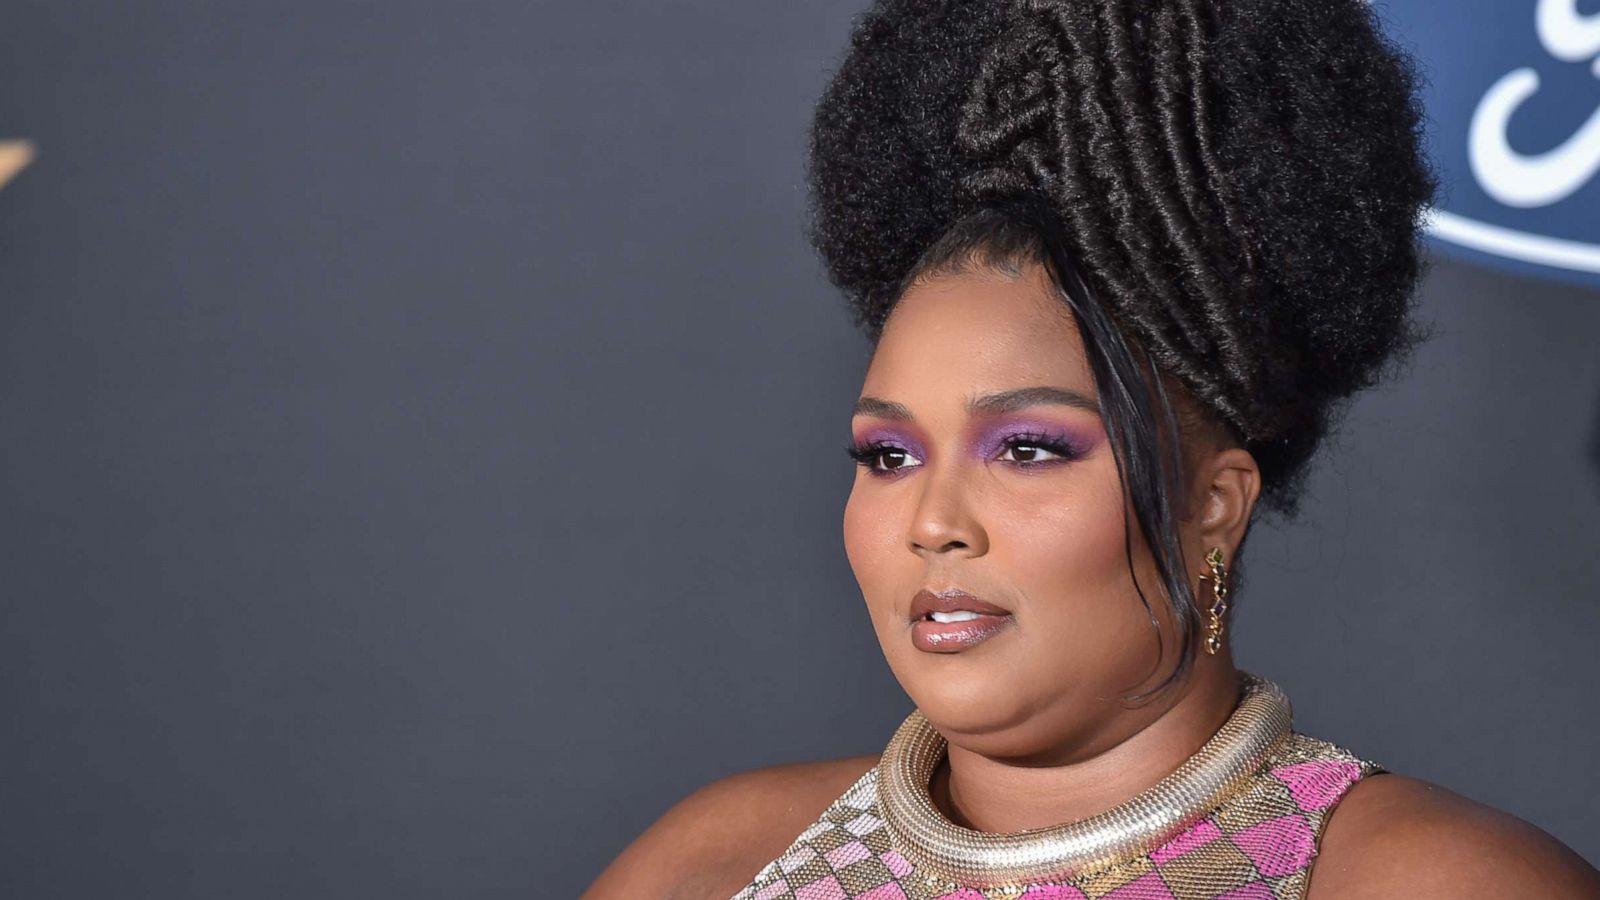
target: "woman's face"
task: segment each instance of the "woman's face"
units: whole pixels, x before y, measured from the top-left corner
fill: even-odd
[[[988,270],[932,278],[911,288],[893,310],[867,372],[852,430],[860,465],[843,521],[847,552],[890,668],[917,706],[951,742],[991,757],[1035,760],[1086,755],[1127,738],[1171,705],[1158,702],[1133,711],[1119,696],[1156,686],[1175,665],[1180,647],[1150,553],[1133,526],[1134,567],[1151,605],[1147,613],[1130,574],[1124,534],[1126,509],[1082,343],[1064,302],[1054,295],[1045,272],[1035,264],[1019,280]]]

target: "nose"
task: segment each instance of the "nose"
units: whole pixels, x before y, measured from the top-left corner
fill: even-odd
[[[914,509],[908,536],[908,544],[912,552],[922,555],[953,552],[977,557],[988,552],[988,539],[971,503],[970,489],[957,470],[948,470],[942,473],[929,473],[921,482],[921,494]]]

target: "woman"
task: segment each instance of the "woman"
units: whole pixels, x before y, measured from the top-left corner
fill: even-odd
[[[1420,267],[1417,218],[1436,187],[1419,149],[1419,114],[1410,62],[1382,39],[1361,0],[880,0],[857,22],[848,56],[820,102],[812,132],[813,240],[875,347],[851,427],[858,471],[843,523],[848,554],[890,668],[917,706],[881,755],[760,770],[712,784],[681,802],[628,848],[588,891],[588,898],[1083,898],[1600,897],[1600,872],[1537,828],[1292,729],[1288,700],[1272,682],[1235,668],[1228,641],[1246,537],[1260,513],[1292,514],[1310,459],[1348,397],[1372,384],[1424,335],[1409,316]]]

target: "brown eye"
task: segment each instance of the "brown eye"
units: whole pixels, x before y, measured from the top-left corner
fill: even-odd
[[[888,444],[853,444],[846,447],[847,452],[859,466],[876,475],[886,475],[922,465],[919,459],[903,448]]]
[[[1008,461],[1025,462],[1034,462],[1049,458],[1052,454],[1050,450],[1034,445],[1022,443],[1008,445],[1007,451],[1011,454]]]
[[[1075,459],[1080,455],[1072,447],[1052,440],[1027,436],[1017,436],[1005,442],[1000,457],[1002,461],[1018,463],[1025,466],[1030,465],[1055,463]]]

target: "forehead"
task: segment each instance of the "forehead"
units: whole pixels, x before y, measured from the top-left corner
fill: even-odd
[[[1093,397],[1093,384],[1081,338],[1065,301],[1058,296],[1044,269],[1036,264],[1025,267],[1020,278],[989,269],[930,277],[911,286],[895,306],[887,320],[866,377],[866,393],[951,394],[963,402],[970,395],[1023,386],[1050,385],[1075,388]]]

